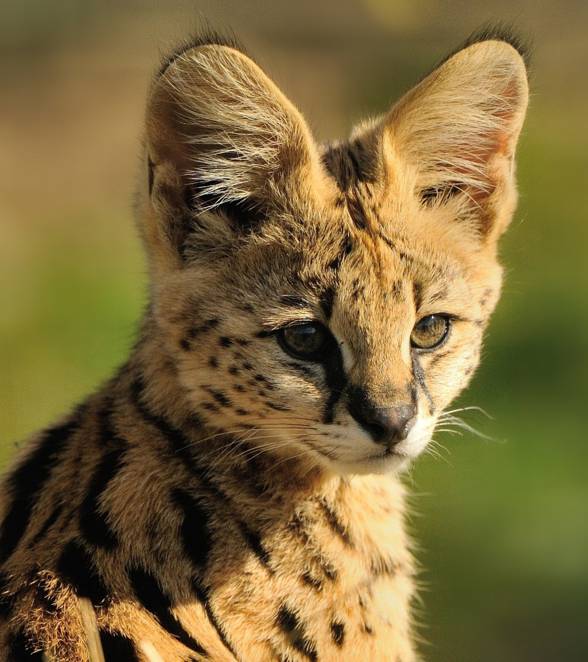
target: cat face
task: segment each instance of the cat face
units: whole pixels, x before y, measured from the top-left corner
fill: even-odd
[[[495,256],[497,239],[507,225],[514,208],[513,154],[528,97],[522,57],[506,42],[492,41],[468,46],[436,70],[383,117],[355,131],[350,142],[323,149],[316,147],[302,118],[258,67],[234,48],[201,45],[179,56],[155,83],[148,111],[147,188],[142,199],[143,229],[148,246],[154,285],[154,317],[192,406],[208,428],[228,433],[258,450],[293,456],[338,472],[365,473],[386,471],[403,466],[426,447],[443,410],[467,383],[478,362],[483,330],[498,298],[501,276]]]

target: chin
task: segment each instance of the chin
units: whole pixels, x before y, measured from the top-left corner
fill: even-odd
[[[339,475],[383,475],[393,473],[400,473],[408,468],[412,462],[413,458],[407,455],[394,452],[392,453],[353,460],[329,458],[327,464],[330,471]]]

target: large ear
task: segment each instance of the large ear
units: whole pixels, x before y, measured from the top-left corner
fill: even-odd
[[[321,172],[320,158],[308,128],[299,112],[256,64],[236,48],[228,45],[205,43],[187,49],[174,56],[154,82],[148,99],[146,151],[149,208],[144,211],[144,231],[150,250],[162,267],[177,268],[186,257],[186,247],[195,247],[191,235],[199,232],[204,242],[219,243],[261,221],[279,190],[287,183],[290,189],[304,191]]]
[[[400,100],[384,119],[384,140],[393,155],[399,157],[415,170],[416,192],[424,205],[453,204],[464,222],[470,222],[488,243],[492,243],[506,227],[514,210],[516,195],[514,176],[514,156],[528,101],[528,86],[525,62],[520,52],[511,43],[497,39],[488,39],[471,44],[450,57]]]

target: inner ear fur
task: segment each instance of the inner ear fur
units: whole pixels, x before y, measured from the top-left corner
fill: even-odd
[[[528,102],[528,83],[524,59],[514,47],[505,41],[491,39],[468,46],[449,58],[403,97],[382,120],[381,128],[390,163],[398,157],[411,168],[415,178],[415,193],[427,205],[445,203],[456,196],[462,212],[484,238],[495,239],[505,229],[514,210],[516,191],[514,179],[514,157]]]
[[[224,223],[231,222],[235,231],[246,229],[263,219],[266,206],[272,202],[279,190],[290,189],[310,194],[314,183],[323,178],[318,152],[307,125],[299,112],[256,63],[232,46],[206,44],[189,49],[175,57],[154,82],[148,98],[146,118],[146,160],[148,165],[149,199],[162,227],[155,233],[176,244],[173,248],[176,252],[190,230],[190,218],[205,222],[215,215]]]

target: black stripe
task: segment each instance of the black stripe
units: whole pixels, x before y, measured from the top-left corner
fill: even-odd
[[[139,657],[134,645],[133,640],[119,632],[112,632],[102,629],[100,631],[100,640],[104,654],[105,662],[139,662]]]
[[[268,551],[264,548],[260,534],[248,528],[243,522],[239,522],[238,524],[243,537],[258,559],[268,570],[272,574],[273,570],[270,564],[270,556]]]
[[[19,629],[16,633],[12,634],[8,642],[8,657],[6,662],[27,662],[36,661],[41,662],[43,659],[43,655],[41,651],[31,652],[30,645],[23,629]]]
[[[323,154],[323,161],[328,171],[336,181],[341,191],[346,192],[359,183],[375,182],[377,164],[376,145],[366,145],[360,138],[351,142],[333,146]]]
[[[412,352],[412,365],[414,378],[423,391],[428,401],[431,415],[435,412],[435,405],[431,394],[426,383],[425,373],[421,365],[416,352]],[[417,401],[415,397],[413,401]]]
[[[325,373],[325,377],[326,385],[330,392],[326,402],[323,417],[323,422],[327,424],[333,422],[334,416],[334,408],[341,397],[347,383],[347,378],[344,371],[342,354],[339,345],[334,337],[331,340],[329,347],[326,348],[322,362]]]
[[[10,475],[7,482],[12,498],[12,503],[2,525],[0,536],[0,563],[4,563],[14,551],[27,529],[31,517],[31,513],[38,497],[50,477],[51,471],[58,462],[61,453],[70,437],[79,427],[82,418],[83,408],[79,408],[69,420],[62,424],[46,431],[42,440],[31,456]]]
[[[203,606],[210,622],[223,644],[238,661],[240,659],[229,640],[223,626],[218,621],[211,605],[208,591],[193,577],[192,584],[192,588],[197,598]]]
[[[117,435],[112,424],[112,403],[108,402],[105,408],[101,411],[99,421],[101,445],[105,450],[92,478],[85,498],[80,507],[80,529],[86,540],[95,546],[103,549],[112,550],[118,543],[117,536],[111,528],[103,511],[100,504],[100,499],[110,483],[122,466],[125,453],[128,447],[126,440]]]
[[[334,287],[327,287],[322,293],[320,297],[320,305],[327,320],[331,319],[336,293]]]
[[[134,592],[138,600],[143,606],[148,611],[156,618],[164,629],[184,645],[204,657],[208,657],[208,653],[201,644],[196,641],[183,627],[170,611],[172,606],[169,596],[163,592],[154,576],[138,567],[129,570],[129,577]]]
[[[240,529],[245,540],[250,546],[261,562],[270,570],[269,564],[269,554],[263,548],[258,534],[253,531],[237,517],[237,510],[231,503],[229,497],[216,486],[207,475],[208,468],[199,465],[190,450],[194,443],[164,418],[150,411],[142,400],[143,386],[141,379],[136,379],[131,386],[131,394],[132,400],[138,412],[145,421],[156,428],[169,443],[172,451],[185,465],[190,472],[198,477],[203,488],[207,491],[217,500],[222,502],[225,507],[231,511],[231,518]]]
[[[57,504],[47,518],[39,530],[31,540],[31,547],[39,543],[46,535],[55,523],[63,510],[62,504]]]
[[[339,519],[338,515],[328,502],[325,499],[321,498],[318,502],[325,516],[327,522],[333,533],[334,533],[343,541],[346,546],[353,547],[353,544],[346,528]]]
[[[107,594],[106,588],[101,577],[94,564],[92,557],[79,542],[72,540],[66,545],[57,562],[57,572],[63,581],[71,585],[79,597],[88,597],[93,604],[97,605],[105,601]]]
[[[210,533],[208,525],[208,517],[206,513],[197,501],[190,494],[179,488],[172,490],[171,497],[173,502],[181,509],[183,516],[181,527],[181,536],[185,552],[197,568],[200,569],[206,564],[211,546]]]

